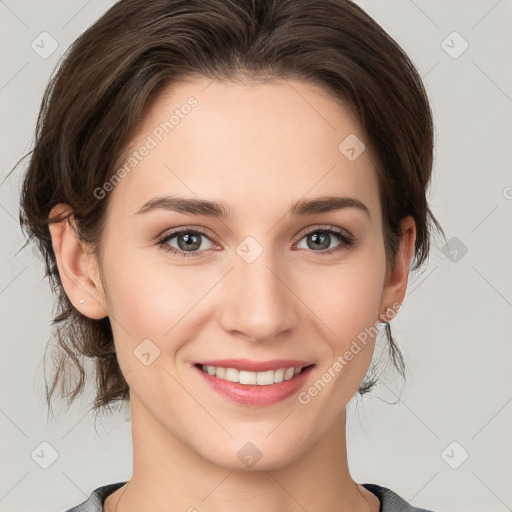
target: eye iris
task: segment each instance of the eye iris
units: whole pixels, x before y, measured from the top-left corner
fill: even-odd
[[[183,250],[190,250],[199,249],[201,244],[200,239],[200,235],[195,234],[189,235],[191,234],[179,234],[177,238],[178,242],[178,246]],[[183,239],[186,243],[180,243]]]
[[[328,233],[324,232],[318,232],[308,237],[308,247],[312,249],[318,249],[318,248],[322,249],[326,249],[329,247],[330,243],[330,236]],[[309,244],[309,239],[313,240],[316,242],[313,244]],[[320,235],[317,233],[321,233]]]

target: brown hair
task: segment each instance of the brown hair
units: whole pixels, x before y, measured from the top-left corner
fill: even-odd
[[[347,0],[134,0],[119,0],[70,46],[58,71],[53,75],[45,91],[35,131],[35,141],[21,191],[20,221],[30,240],[35,239],[43,255],[52,290],[58,294],[58,311],[53,322],[58,351],[51,383],[46,385],[48,406],[60,382],[61,397],[67,397],[68,405],[83,391],[86,381],[86,362],[95,361],[96,387],[94,411],[129,397],[129,389],[117,362],[109,318],[90,320],[73,307],[62,286],[51,242],[48,216],[53,206],[61,202],[71,206],[79,238],[92,248],[101,266],[101,239],[108,199],[100,200],[93,192],[107,181],[148,108],[160,91],[181,79],[201,77],[219,80],[247,80],[264,82],[270,79],[293,78],[317,84],[351,111],[366,136],[369,153],[374,156],[383,213],[383,229],[387,261],[392,264],[399,242],[401,218],[411,214],[418,228],[412,269],[417,270],[428,257],[432,223],[442,232],[427,203],[426,193],[431,176],[433,155],[433,122],[426,91],[412,62],[394,40],[358,6]],[[405,364],[387,323],[386,330],[391,359],[404,379]],[[358,391],[361,395],[371,390],[378,380],[373,366]],[[69,378],[69,369],[79,370],[76,379]]]

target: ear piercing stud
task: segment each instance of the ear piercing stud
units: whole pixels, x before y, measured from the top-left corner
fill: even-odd
[[[84,303],[84,299],[80,299],[79,303],[80,301],[80,304],[82,304]]]
[[[389,323],[388,317],[390,312],[392,313],[393,311],[391,308],[387,307],[386,306],[386,311],[381,316],[381,318],[384,317],[384,320],[379,321],[384,324]]]

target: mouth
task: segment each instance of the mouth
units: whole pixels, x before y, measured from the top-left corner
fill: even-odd
[[[214,378],[238,384],[254,386],[269,386],[291,380],[304,372],[309,368],[313,367],[315,364],[307,364],[303,366],[296,366],[284,365],[279,368],[260,371],[255,371],[243,370],[231,367],[217,366],[206,364],[198,363],[193,365],[203,372]]]
[[[221,362],[227,366],[220,366],[220,361],[215,361],[216,365],[211,364],[197,363],[191,366],[204,384],[209,388],[232,402],[248,407],[260,407],[271,406],[292,398],[302,387],[306,386],[311,375],[315,370],[315,364],[292,360],[278,360],[266,363],[243,360],[225,360]],[[249,367],[259,367],[262,371],[252,371],[245,369]],[[233,368],[234,364],[240,368]],[[292,363],[298,366],[290,366]],[[227,363],[233,365],[228,367]]]

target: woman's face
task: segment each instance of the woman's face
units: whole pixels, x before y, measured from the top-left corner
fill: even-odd
[[[102,272],[119,363],[130,388],[132,407],[164,433],[215,464],[239,469],[248,465],[245,456],[262,457],[257,467],[271,468],[289,462],[319,441],[334,423],[360,386],[371,361],[375,338],[369,332],[385,309],[403,298],[403,274],[392,282],[387,275],[377,178],[368,150],[364,150],[365,137],[349,114],[318,88],[299,81],[282,81],[272,84],[243,85],[198,81],[174,85],[152,105],[130,146],[131,159],[113,184],[103,238]],[[252,387],[227,381],[237,372],[207,378],[198,365],[226,358],[268,363],[279,368],[314,366],[285,383]],[[172,200],[213,202],[225,216],[214,214],[212,206],[172,208]],[[267,379],[276,376],[268,371],[262,376],[243,372],[243,379]],[[332,201],[307,207],[310,202],[329,197]],[[165,236],[178,229],[185,231],[159,243]],[[251,369],[239,361],[222,365]],[[322,230],[331,227],[341,236]]]

